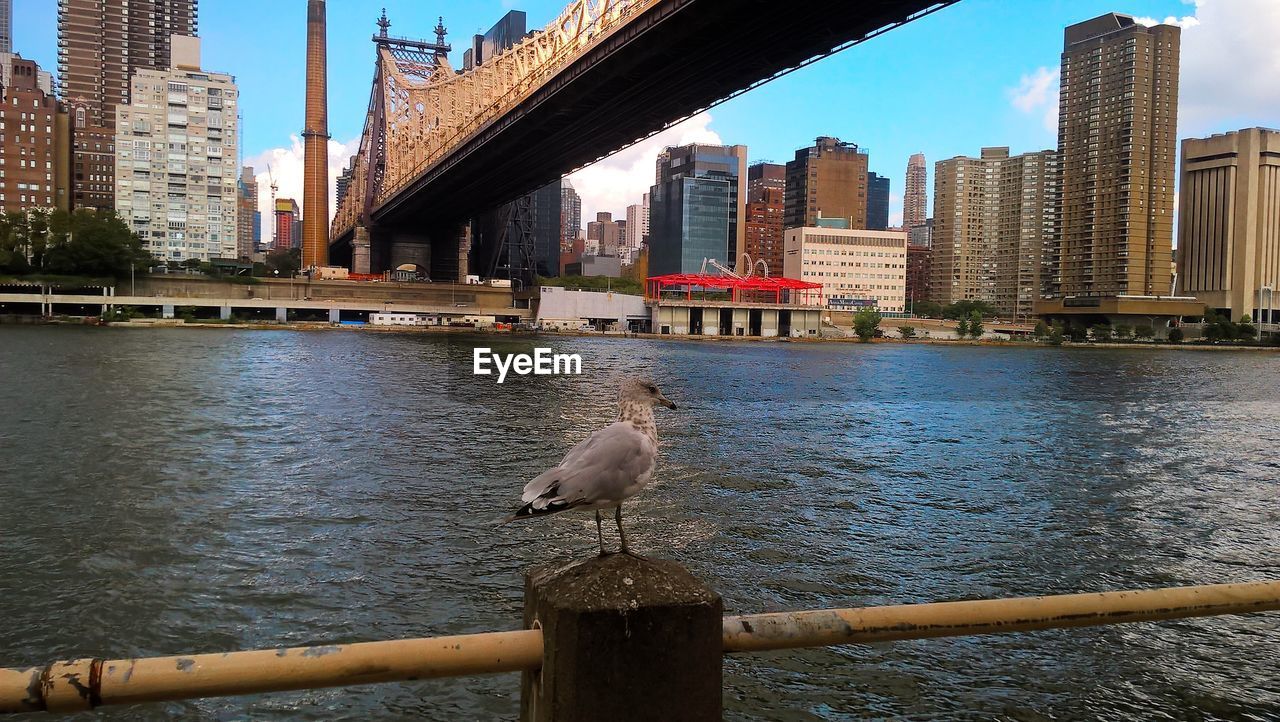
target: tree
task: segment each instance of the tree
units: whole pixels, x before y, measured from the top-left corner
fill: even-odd
[[[301,249],[297,248],[279,250],[273,250],[266,256],[266,275],[270,276],[275,275],[282,277],[292,277],[301,267]]]
[[[994,308],[985,301],[965,299],[951,304],[942,310],[942,317],[957,320],[971,318],[974,312],[978,312],[980,317],[995,317]]]
[[[1122,324],[1114,327],[1113,331],[1115,338],[1122,340],[1128,339],[1135,334],[1133,327]]]
[[[912,314],[918,317],[931,318],[938,318],[942,316],[943,309],[941,305],[933,301],[921,300],[917,300],[912,305]]]
[[[905,325],[898,328],[900,337],[904,339],[911,339],[916,337],[916,330],[913,326]]]
[[[1048,336],[1050,331],[1048,326],[1044,320],[1038,320],[1032,332],[1032,336],[1037,339],[1042,339]]]
[[[1055,323],[1049,330],[1047,337],[1048,343],[1055,346],[1060,346],[1064,341],[1064,331],[1063,326],[1059,323]]]
[[[958,338],[961,339],[965,338],[968,334],[969,326],[967,318],[960,318],[957,322],[956,333]]]
[[[99,209],[79,209],[67,217],[63,211],[54,211],[45,222],[34,227],[42,236],[47,250],[42,253],[42,263],[34,269],[56,274],[120,278],[127,277],[132,269],[145,268],[151,257],[142,247],[140,240],[119,217],[110,211]],[[40,244],[33,241],[32,248],[40,250]]]
[[[1154,335],[1154,331],[1152,327],[1139,326],[1134,329],[1133,334],[1136,339],[1144,340],[1151,339]]]
[[[1066,330],[1066,334],[1069,339],[1074,342],[1084,342],[1088,340],[1088,329],[1082,325],[1073,322]]]
[[[982,323],[982,312],[976,308],[971,311],[969,316],[968,331],[969,335],[975,339],[980,339],[984,333],[984,329]]]
[[[1241,319],[1236,325],[1234,331],[1234,338],[1241,340],[1255,340],[1258,336],[1258,331],[1257,327],[1253,325],[1252,318],[1248,315],[1242,315]]]
[[[1169,330],[1167,338],[1170,343],[1179,343],[1183,341],[1185,336],[1183,330],[1180,328],[1176,327]]]
[[[854,316],[853,321],[854,332],[862,342],[868,342],[877,335],[878,328],[883,318],[880,313],[871,309],[859,310]]]
[[[1113,335],[1113,331],[1110,325],[1104,324],[1097,324],[1091,327],[1091,334],[1094,341],[1101,342],[1111,342]]]

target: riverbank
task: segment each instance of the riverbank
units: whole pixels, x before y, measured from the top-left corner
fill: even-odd
[[[1045,342],[998,339],[897,338],[885,337],[865,342],[855,337],[762,337],[685,335],[584,331],[520,331],[462,326],[376,326],[368,324],[334,324],[326,322],[259,322],[185,321],[181,319],[134,319],[126,321],[103,322],[91,317],[62,317],[53,319],[25,316],[0,316],[0,325],[61,325],[78,326],[91,325],[138,329],[152,328],[231,329],[245,330],[344,331],[401,334],[405,333],[539,337],[622,338],[667,341],[693,341],[711,343],[751,342],[817,344],[886,344],[1031,348],[1111,349],[1217,351],[1280,351],[1280,346],[1213,344],[1193,342],[1090,342],[1080,343],[1065,341],[1057,346]]]

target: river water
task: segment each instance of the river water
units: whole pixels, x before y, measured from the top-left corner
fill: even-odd
[[[1280,356],[1268,353],[776,343],[732,343],[556,338],[537,343],[584,357],[581,377],[472,377],[472,345],[528,351],[534,341],[439,335],[324,332],[0,327],[0,666],[39,665],[55,658],[164,655],[515,629],[521,624],[522,571],[533,564],[594,554],[595,526],[586,514],[498,528],[525,483],[593,429],[612,421],[617,379],[634,371],[652,376],[681,409],[658,414],[664,449],[655,484],[625,509],[632,544],[641,553],[677,559],[723,595],[727,613],[967,599],[1280,578]],[[1280,719],[1280,617],[1275,614],[761,654],[728,659],[725,670],[725,718],[738,720],[967,719]],[[518,674],[103,709],[104,719],[298,719],[512,719],[518,711]]]

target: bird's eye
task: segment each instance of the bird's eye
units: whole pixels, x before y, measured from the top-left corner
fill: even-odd
[[[653,385],[649,385],[648,387],[648,391],[652,393],[657,393],[657,387]]]

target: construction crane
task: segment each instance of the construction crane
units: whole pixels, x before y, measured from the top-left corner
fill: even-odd
[[[271,249],[275,249],[278,244],[278,239],[276,235],[278,231],[278,225],[275,221],[276,199],[278,188],[270,162],[267,165],[267,173],[269,178],[270,196],[270,204],[268,209],[269,217],[271,220]]]

